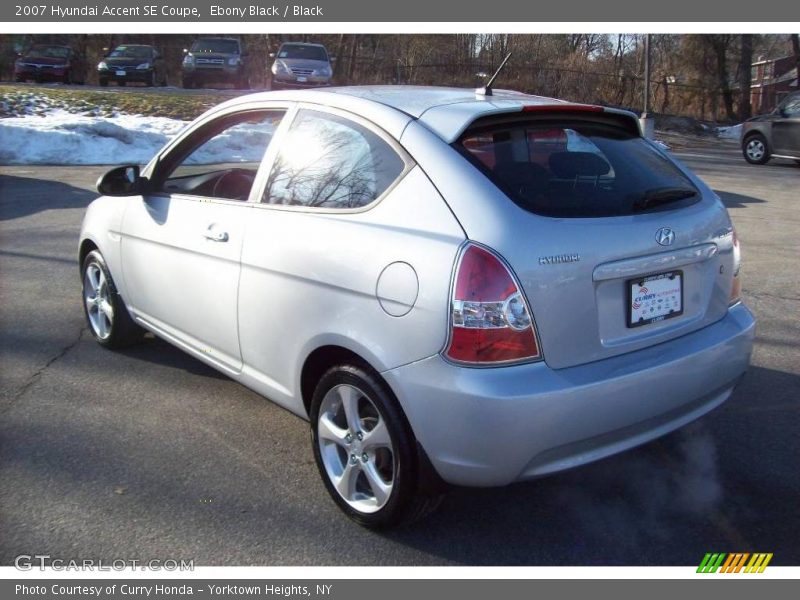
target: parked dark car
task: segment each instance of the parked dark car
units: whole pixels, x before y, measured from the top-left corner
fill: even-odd
[[[97,67],[100,86],[107,86],[110,81],[116,82],[120,86],[124,86],[128,83],[139,82],[151,87],[156,85],[167,86],[167,76],[163,58],[157,48],[149,45],[127,44],[118,46],[102,60],[99,63]]]
[[[243,51],[240,40],[234,38],[208,37],[197,39],[186,52],[182,65],[183,87],[188,88],[202,87],[211,83],[229,83],[240,89],[246,89],[250,86],[247,74],[246,55]]]
[[[745,160],[752,164],[764,164],[772,158],[780,158],[793,159],[800,164],[800,91],[788,94],[772,113],[751,118],[743,124],[741,138],[741,146]]]
[[[81,55],[68,46],[43,44],[35,44],[16,59],[14,67],[14,77],[17,82],[32,80],[39,83],[44,82],[85,83],[85,63]]]

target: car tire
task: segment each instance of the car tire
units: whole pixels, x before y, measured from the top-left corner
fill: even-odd
[[[110,349],[127,347],[139,341],[144,334],[144,330],[134,322],[117,290],[110,272],[102,255],[97,249],[88,253],[84,259],[81,270],[82,282],[82,293],[84,312],[89,331],[100,345]]]
[[[70,70],[66,71],[62,77],[62,82],[64,85],[68,85],[73,83],[72,80],[72,75]]]
[[[194,81],[190,78],[184,77],[182,83],[182,87],[185,89],[192,89],[196,86],[195,85]]]
[[[742,144],[742,150],[744,158],[748,163],[761,165],[766,163],[770,160],[771,154],[765,137],[759,133],[755,133],[746,137]]]
[[[99,80],[99,85],[102,87],[107,87],[109,82],[108,79],[102,78],[100,79]]]
[[[149,76],[148,74],[146,81],[145,79],[145,85],[148,87],[154,87],[155,85],[155,76],[152,72]]]
[[[122,80],[118,80],[117,82],[117,86],[120,87],[125,87],[127,83],[126,81]]]
[[[332,499],[345,514],[359,524],[368,528],[385,528],[421,519],[439,506],[443,495],[423,492],[420,488],[420,473],[415,439],[408,423],[392,393],[376,372],[362,364],[342,364],[329,369],[321,378],[312,397],[310,416],[314,457],[325,486]]]

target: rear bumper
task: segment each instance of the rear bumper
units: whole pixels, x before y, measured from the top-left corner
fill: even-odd
[[[591,462],[649,441],[689,423],[726,401],[748,366],[755,332],[755,320],[743,303],[732,308],[724,319],[699,331],[650,348],[580,366],[555,370],[542,363],[490,369],[463,368],[449,363],[438,355],[382,373],[401,403],[418,440],[438,474],[450,484],[494,487],[559,471]]]

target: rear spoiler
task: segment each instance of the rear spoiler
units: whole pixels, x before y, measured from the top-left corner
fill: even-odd
[[[518,100],[502,99],[498,98],[490,102],[482,102],[481,110],[476,110],[474,103],[453,104],[428,110],[418,119],[448,143],[453,143],[467,130],[488,119],[494,124],[500,121],[517,121],[522,114],[539,117],[546,117],[550,115],[571,116],[579,120],[598,120],[598,118],[622,128],[633,135],[641,137],[643,133],[637,115],[629,111],[614,108],[585,104],[577,104],[555,100],[547,103],[523,104]]]

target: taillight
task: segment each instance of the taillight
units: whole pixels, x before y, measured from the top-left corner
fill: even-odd
[[[512,273],[500,258],[486,248],[469,243],[461,253],[457,267],[451,302],[451,329],[450,342],[445,354],[449,359],[464,363],[479,364],[506,363],[535,360],[541,357],[536,337],[532,316],[524,296]]]
[[[735,229],[734,229],[732,234],[733,254],[733,278],[731,292],[729,301],[729,305],[735,304],[741,300],[741,296],[742,286],[740,274],[741,256],[740,244]]]

